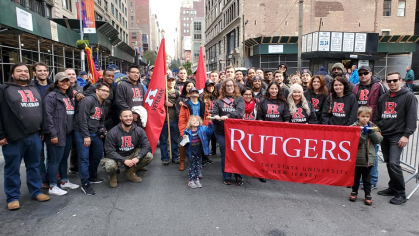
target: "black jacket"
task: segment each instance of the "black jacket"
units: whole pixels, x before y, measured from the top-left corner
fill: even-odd
[[[285,102],[279,102],[279,101],[275,99],[275,100],[267,98],[264,98],[258,103],[257,120],[269,121],[284,122],[288,122],[290,119],[289,105]]]
[[[223,116],[227,116],[228,118],[241,119],[243,118],[245,111],[245,103],[243,97],[237,97],[233,99],[232,97],[227,97],[223,99],[217,99],[214,103],[213,112],[212,110],[211,116],[215,116],[217,115],[221,117]],[[215,132],[219,134],[224,134],[224,121],[220,121],[214,120]]]
[[[76,110],[76,114],[75,118],[76,118],[75,130],[80,131],[84,137],[90,137],[90,133],[94,133],[98,134],[99,130],[104,127],[104,120],[105,116],[103,103],[100,104],[96,94],[86,97],[80,101]]]
[[[399,134],[403,134],[407,138],[414,133],[417,127],[417,115],[418,103],[417,99],[414,94],[410,92],[407,88],[401,88],[392,98],[389,90],[379,98],[377,107],[373,121],[381,130],[382,134],[386,136]]]
[[[7,82],[4,84],[0,85],[0,139],[7,138],[7,142],[13,142],[24,138],[37,132],[43,133],[42,127],[43,117],[43,104],[40,91],[34,84],[30,83],[26,86],[21,86],[11,82]]]
[[[322,124],[322,120],[321,116],[324,103],[324,102],[327,97],[327,95],[323,94],[317,94],[312,90],[306,90],[305,92],[304,90],[304,95],[308,102],[309,102],[312,104],[316,114],[317,122],[318,124]]]
[[[357,116],[358,104],[355,96],[352,92],[352,89],[351,91],[340,98],[334,95],[333,96],[329,95],[325,100],[323,107],[322,114],[322,124],[331,125],[338,125],[347,126],[351,125],[357,121]],[[329,110],[331,111],[329,114]]]
[[[137,106],[142,106],[143,104],[143,100],[145,95],[145,91],[143,86],[142,84],[138,82],[134,85],[129,79],[125,79],[116,87],[115,98],[115,103],[119,110],[127,110],[125,109],[131,110],[132,107]]]
[[[113,124],[113,118],[115,117],[119,117],[118,110],[115,106],[114,101],[115,100],[114,91],[114,90],[111,84],[110,87],[110,92],[108,97],[104,102],[104,110],[106,119],[105,120],[105,125],[106,127],[111,126],[112,128]],[[96,94],[96,90],[97,84],[103,82],[103,79],[99,79],[96,84],[90,84],[90,83],[84,87],[83,95],[87,96]],[[112,109],[115,108],[117,109]]]
[[[45,113],[45,120],[48,131],[48,133],[45,138],[47,142],[48,141],[53,138],[58,138],[58,142],[57,146],[65,146],[66,142],[66,134],[71,133],[74,129],[74,119],[75,107],[74,100],[69,98],[69,97],[58,89],[54,89],[53,91],[47,94],[44,101]]]
[[[144,130],[133,123],[129,132],[124,131],[120,123],[109,131],[106,136],[105,145],[104,144],[106,157],[118,161],[124,162],[126,158],[134,152],[136,148],[140,149],[138,156],[139,159],[141,159],[149,152],[151,152],[151,148],[148,139]]]

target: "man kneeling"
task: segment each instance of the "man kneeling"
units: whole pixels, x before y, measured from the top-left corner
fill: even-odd
[[[117,187],[117,180],[118,168],[124,165],[126,169],[125,173],[128,179],[137,183],[141,182],[143,180],[135,174],[139,170],[147,170],[145,166],[152,162],[153,156],[151,153],[151,148],[148,139],[144,130],[133,123],[133,114],[131,110],[123,110],[120,114],[120,118],[121,122],[109,131],[106,136],[105,149],[106,158],[102,159],[100,164],[110,176],[110,187]]]

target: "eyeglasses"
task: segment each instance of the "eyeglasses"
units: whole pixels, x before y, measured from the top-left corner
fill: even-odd
[[[358,75],[360,76],[367,75],[371,72],[359,72]]]
[[[400,80],[399,79],[396,79],[392,80],[386,80],[387,83],[390,84],[393,82],[396,83]]]
[[[101,89],[97,89],[105,93],[110,93],[110,90]]]

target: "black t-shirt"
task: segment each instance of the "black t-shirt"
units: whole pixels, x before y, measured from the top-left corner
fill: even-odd
[[[196,131],[191,131],[192,135],[191,146],[191,155],[194,156],[201,156],[203,152],[203,149],[200,138],[199,137],[197,129]]]

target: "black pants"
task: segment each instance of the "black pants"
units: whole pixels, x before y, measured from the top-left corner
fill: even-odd
[[[405,196],[405,183],[403,175],[403,171],[400,165],[400,159],[403,148],[399,147],[398,143],[403,134],[398,134],[400,135],[383,136],[383,140],[381,143],[381,147],[384,159],[386,163],[388,172],[389,174],[390,180],[388,184],[390,189],[397,193],[398,196]]]
[[[217,143],[216,139],[215,134],[212,134],[211,139],[211,152],[217,153],[216,152],[216,141]]]
[[[360,182],[360,178],[362,177],[365,195],[366,196],[371,195],[371,173],[370,175],[371,169],[373,167],[360,167],[356,166],[355,169],[354,185],[352,187],[352,191],[358,193]]]

